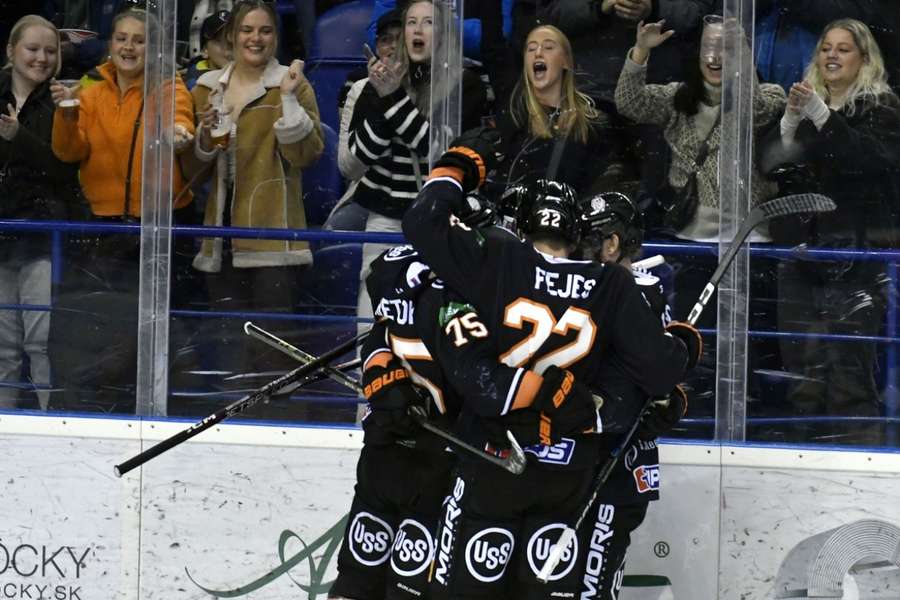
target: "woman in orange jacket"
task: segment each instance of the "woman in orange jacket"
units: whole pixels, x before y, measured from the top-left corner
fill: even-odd
[[[136,383],[139,252],[139,236],[129,233],[89,237],[78,246],[70,245],[60,293],[56,300],[50,335],[56,386],[63,389],[59,408],[82,410],[93,408],[111,412],[134,412]],[[95,221],[119,223],[140,220],[142,181],[145,43],[156,24],[147,12],[132,9],[115,16],[108,61],[98,68],[102,80],[79,91],[56,83],[50,87],[56,107],[53,120],[52,151],[63,162],[79,163],[81,185]],[[175,151],[180,152],[192,145],[194,128],[192,99],[181,79],[163,83],[175,100]],[[180,168],[172,168],[175,209],[183,207],[191,201],[190,193],[186,191]],[[176,249],[174,270],[178,271],[178,254]]]
[[[50,88],[58,108],[54,115],[52,146],[54,153],[63,162],[79,162],[81,185],[95,217],[119,219],[140,218],[141,205],[144,93],[145,47],[149,14],[141,10],[126,10],[114,18],[109,60],[98,68],[102,81],[81,91],[56,83]],[[194,128],[192,99],[182,81],[176,77],[174,84],[175,106],[175,147],[178,152],[188,147],[193,138]],[[174,208],[180,208],[191,202],[190,192],[180,194],[184,184],[180,169],[173,169],[173,192],[179,200]],[[68,118],[60,106],[60,102],[73,100],[76,96],[80,103],[76,118]]]

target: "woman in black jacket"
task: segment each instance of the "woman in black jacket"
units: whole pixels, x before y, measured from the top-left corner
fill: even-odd
[[[76,167],[60,162],[54,155],[50,145],[54,107],[49,90],[49,79],[60,71],[60,41],[58,31],[51,23],[36,15],[28,15],[19,20],[12,29],[7,49],[8,65],[0,71],[0,210],[0,219],[68,219],[70,205],[77,193]],[[24,353],[28,355],[30,367],[30,382],[37,387],[37,396],[42,409],[46,409],[49,401],[50,367],[47,350],[50,311],[0,309],[0,407],[11,408],[16,406],[22,375]],[[0,231],[0,304],[49,305],[51,301],[51,268],[49,239],[46,234],[24,234]]]
[[[773,234],[777,242],[840,249],[897,248],[900,189],[900,101],[887,84],[881,52],[868,27],[855,19],[841,19],[826,26],[803,80],[790,89],[787,108],[777,131],[771,135],[764,156],[769,164],[787,163],[804,164],[811,170],[815,188],[789,191],[818,191],[834,199],[838,210],[806,219],[773,224]],[[802,374],[787,398],[795,414],[809,416],[876,417],[882,413],[874,375],[876,351],[875,342],[822,339],[822,335],[877,336],[884,320],[889,283],[883,262],[845,258],[829,260],[787,260],[779,266],[779,331],[814,335],[784,340],[781,352],[788,370]],[[816,432],[828,436],[829,441],[876,443],[881,441],[880,428],[841,424]]]
[[[611,127],[608,117],[597,109],[592,99],[577,89],[575,81],[575,62],[569,39],[556,26],[540,25],[529,32],[526,38],[522,62],[517,58],[515,49],[503,37],[499,3],[487,3],[481,7],[482,29],[482,53],[487,65],[495,95],[496,125],[501,132],[505,157],[492,178],[488,192],[499,193],[513,185],[530,183],[538,179],[552,179],[571,185],[581,197],[597,192],[611,190],[622,180],[623,170],[620,155],[620,132]],[[521,63],[521,72],[514,66]]]

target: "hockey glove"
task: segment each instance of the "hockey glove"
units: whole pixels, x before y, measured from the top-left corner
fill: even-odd
[[[681,418],[686,414],[687,406],[687,394],[681,386],[677,386],[667,397],[654,399],[641,416],[641,421],[637,431],[638,438],[645,441],[650,441],[671,431]]]
[[[539,433],[542,414],[530,407],[521,409],[513,410],[501,417],[481,419],[481,423],[488,442],[494,450],[509,450],[511,445],[506,434],[507,430],[515,437],[520,446],[525,447],[532,446],[540,443]]]
[[[385,366],[373,365],[365,370],[363,376],[363,392],[371,411],[364,421],[367,436],[373,440],[390,441],[394,439],[411,437],[417,431],[417,425],[408,414],[409,406],[419,401],[419,396],[415,389],[408,372],[397,358],[392,358]]]
[[[597,422],[597,408],[592,394],[588,388],[575,380],[571,372],[551,365],[543,372],[543,382],[536,395],[531,408],[540,412],[539,433],[539,443],[546,445],[557,444],[563,436],[583,433],[595,430]]]
[[[688,355],[688,369],[693,369],[699,360],[703,350],[703,343],[701,335],[697,329],[688,323],[677,321],[672,321],[665,329],[669,333],[684,343],[687,349]]]
[[[462,185],[463,191],[467,193],[476,189],[483,184],[488,172],[494,169],[498,161],[497,152],[497,147],[500,141],[500,133],[495,129],[482,127],[465,132],[451,142],[449,148],[434,165],[434,169],[445,168],[453,168],[461,170],[463,175]]]

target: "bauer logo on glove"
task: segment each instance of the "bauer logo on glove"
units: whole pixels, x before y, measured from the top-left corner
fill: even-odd
[[[379,374],[364,386],[364,397],[369,400],[380,391],[384,388],[408,378],[409,375],[405,368],[400,367],[385,370],[387,371]]]

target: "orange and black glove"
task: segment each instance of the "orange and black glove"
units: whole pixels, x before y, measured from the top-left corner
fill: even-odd
[[[498,130],[484,127],[480,127],[465,132],[451,142],[449,148],[434,165],[432,176],[442,175],[447,169],[459,171],[462,177],[461,183],[463,191],[467,193],[476,189],[483,184],[488,173],[497,166],[500,138]]]
[[[538,442],[544,445],[552,445],[558,443],[563,436],[574,435],[592,431],[597,427],[597,408],[591,391],[584,385],[576,381],[572,372],[551,365],[543,372],[543,381],[536,395],[531,408],[540,412]]]
[[[408,372],[397,358],[393,357],[383,365],[378,364],[370,366],[363,372],[363,393],[369,404],[370,412],[363,423],[366,434],[366,441],[389,441],[413,436],[419,427],[408,414],[409,406],[420,402],[420,398],[411,380]]]
[[[688,368],[693,369],[700,359],[703,349],[703,343],[701,334],[695,327],[685,322],[673,321],[664,329],[669,333],[684,343],[687,349],[688,357]]]
[[[687,396],[685,391],[679,384],[668,396],[654,399],[643,413],[637,431],[638,438],[645,441],[653,440],[670,432],[686,413],[688,404]]]

